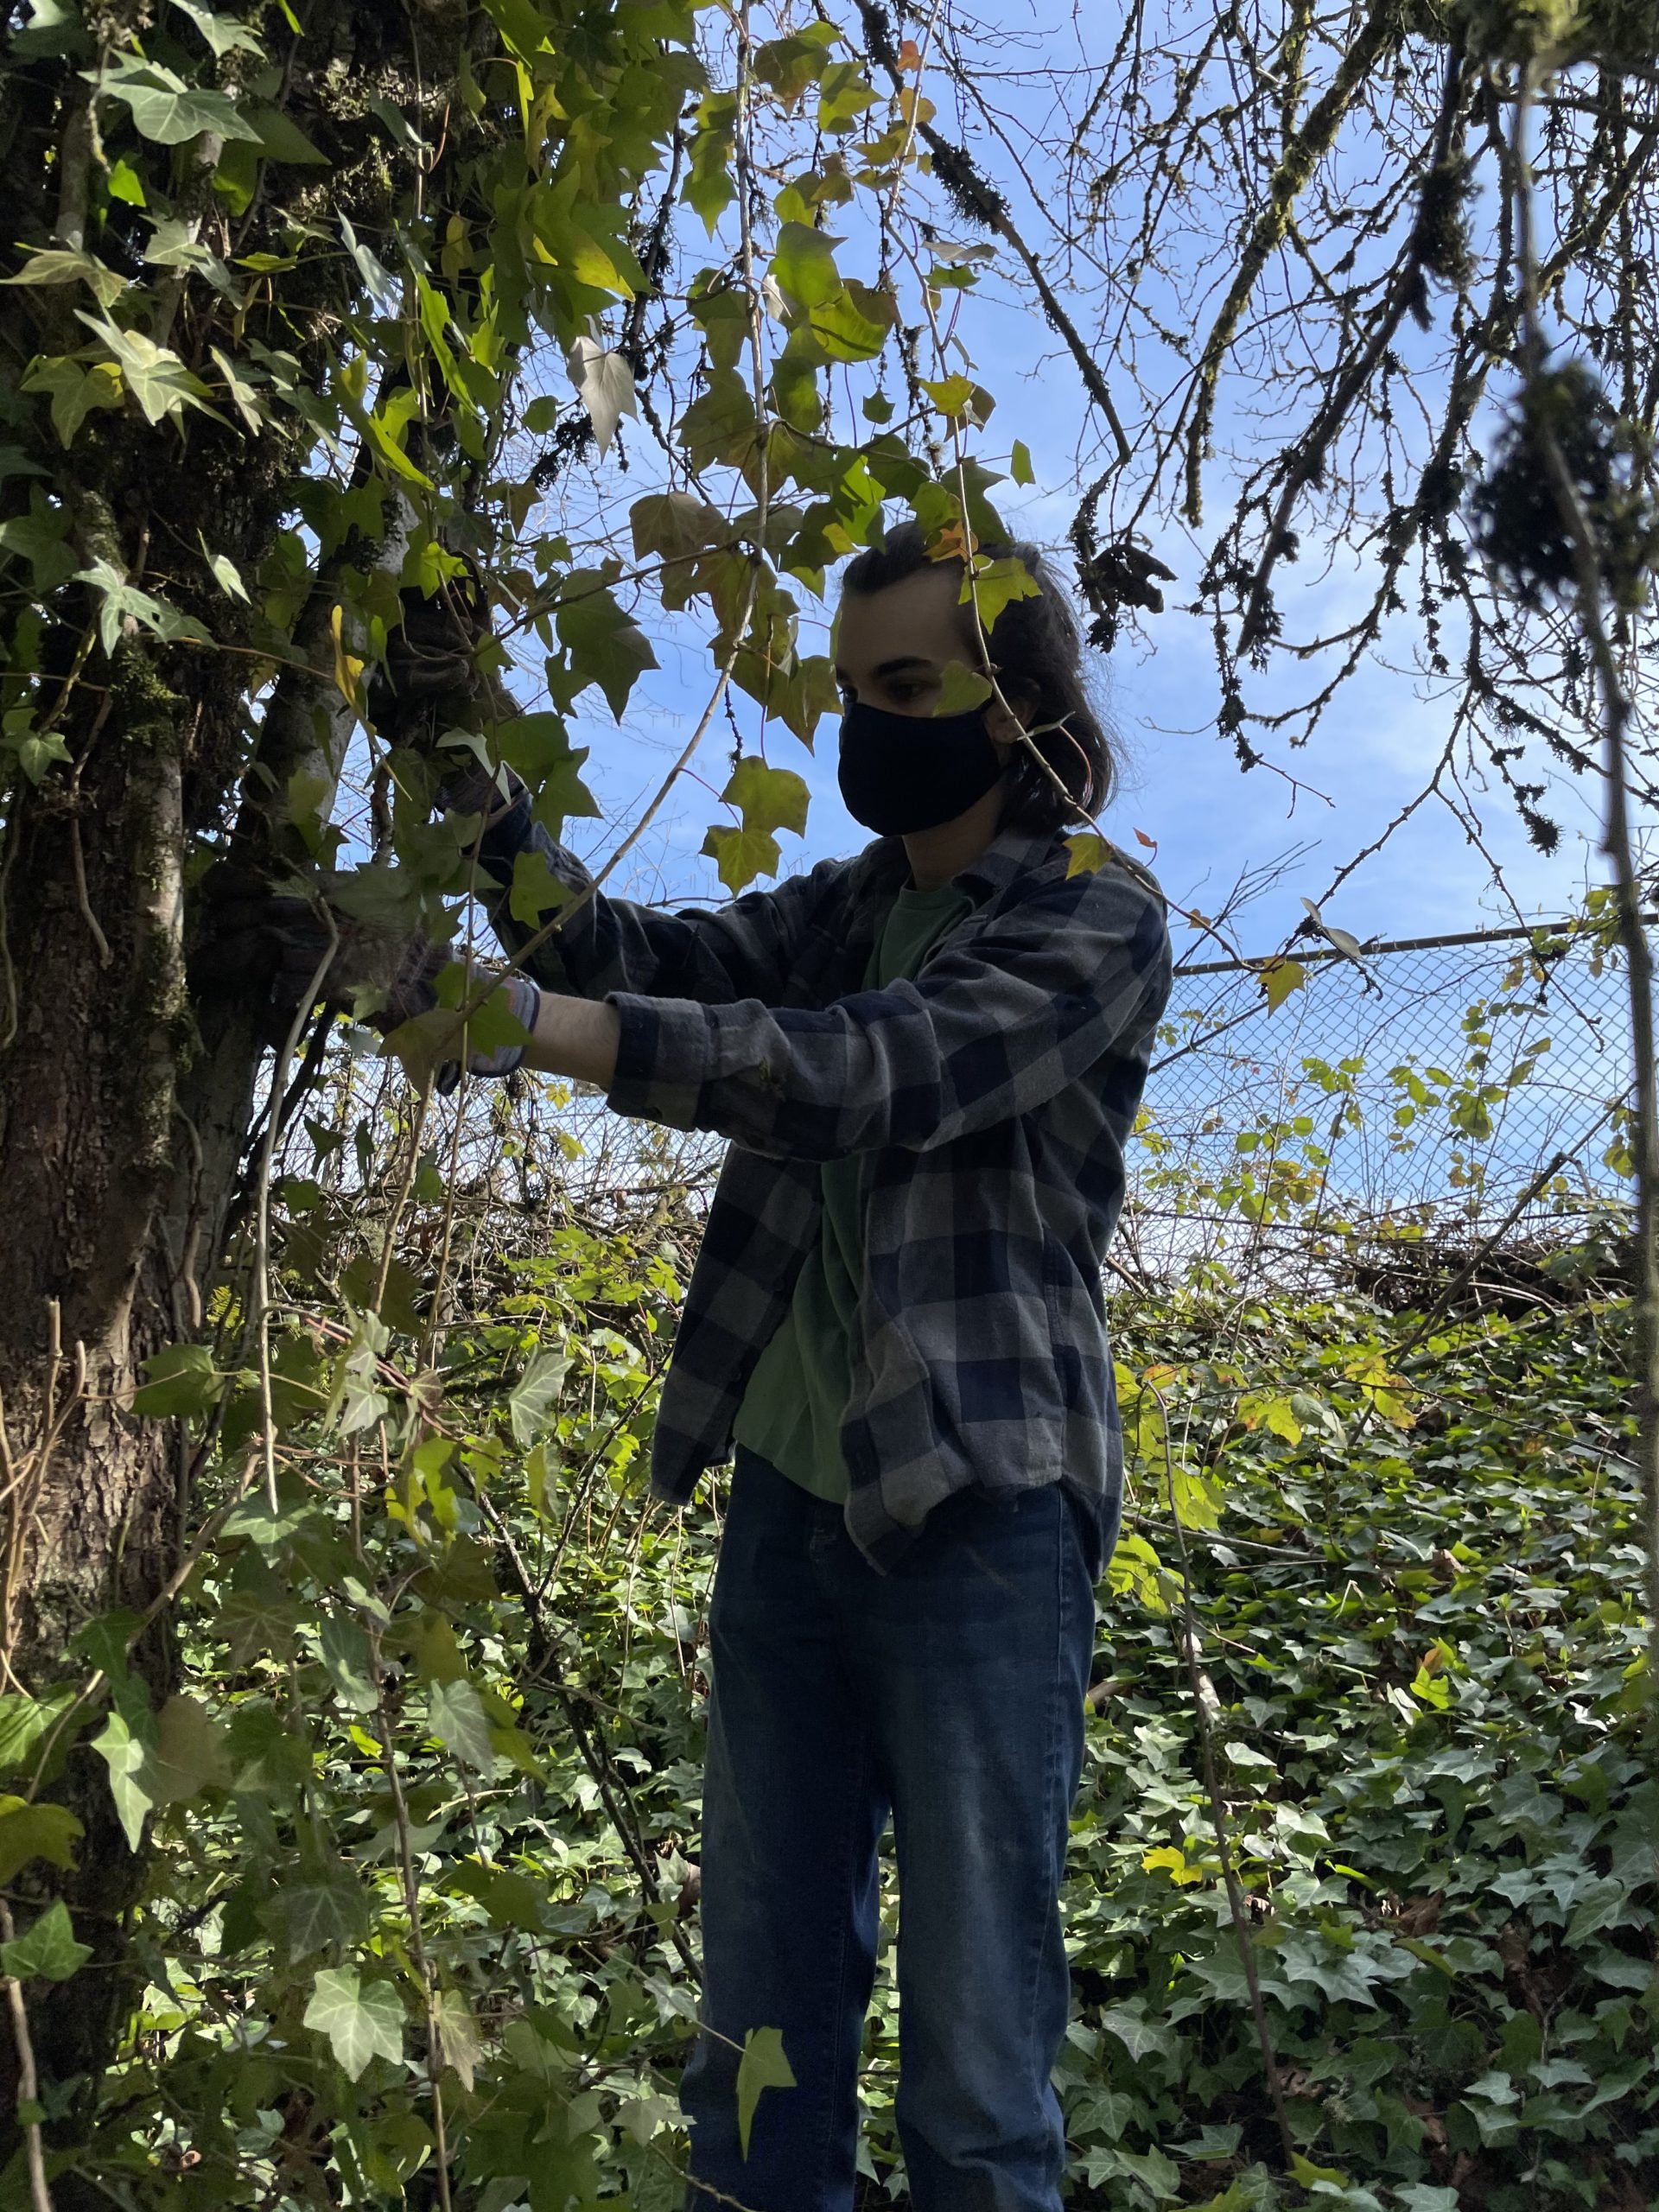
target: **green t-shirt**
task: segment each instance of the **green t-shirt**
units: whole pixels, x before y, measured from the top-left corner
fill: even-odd
[[[860,1161],[855,1154],[825,1162],[821,1169],[824,1224],[818,1246],[804,1264],[789,1309],[756,1364],[734,1421],[734,1439],[816,1496],[837,1503],[846,1499],[849,1484],[840,1447],[840,1429],[851,1385],[852,1341],[863,1269],[863,1224],[859,1198]],[[949,885],[931,890],[901,889],[878,938],[864,978],[864,988],[880,988],[914,975],[932,944],[973,907],[968,895]]]

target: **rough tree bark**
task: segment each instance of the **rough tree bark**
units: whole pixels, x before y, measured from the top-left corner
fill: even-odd
[[[219,650],[165,644],[127,620],[106,652],[93,590],[71,583],[34,642],[50,677],[42,696],[68,761],[40,785],[14,775],[0,831],[0,1688],[40,1690],[66,1673],[75,1634],[102,1614],[149,1608],[178,1565],[190,1476],[175,1424],[137,1421],[124,1409],[148,1355],[198,1330],[248,1138],[262,1047],[245,1010],[225,1001],[194,1004],[188,979],[188,878],[203,842],[256,859],[282,849],[287,779],[316,753],[337,774],[353,721],[334,686],[327,574],[296,624],[286,671],[251,733],[238,614],[207,569],[209,549],[251,580],[292,512],[315,434],[290,414],[251,436],[200,413],[147,426],[129,409],[83,422],[67,448],[47,432],[0,490],[0,521],[26,513],[31,479],[70,512],[76,565],[107,559],[132,586],[162,573],[169,607],[204,621]],[[84,1826],[73,1872],[31,1867],[13,1888],[23,1898],[61,1895],[94,1959],[35,2014],[35,2054],[42,2080],[79,2088],[48,2139],[73,2143],[130,1999],[123,1930],[144,1872],[116,1818],[103,1761],[82,1746],[50,1788]],[[423,79],[414,19],[362,3],[314,16],[288,58],[287,103],[331,161],[324,185],[300,172],[328,220],[384,226],[409,185],[363,112],[367,87],[420,108]],[[99,159],[80,52],[12,54],[14,9],[0,9],[0,176],[6,273],[30,250],[89,242],[88,165]],[[319,385],[343,303],[337,253],[265,287],[270,330]],[[13,389],[31,355],[70,355],[86,336],[73,311],[87,296],[59,287],[10,292],[0,372]],[[209,368],[216,302],[181,308],[182,278],[156,289],[149,328]],[[237,252],[280,246],[278,193],[265,174],[234,239]],[[0,2014],[0,2169],[17,2152],[16,2056]],[[179,207],[209,206],[204,179],[218,143],[205,137],[181,151]],[[170,1687],[175,1663],[162,1625],[141,1640],[131,1662],[158,1694]],[[437,207],[469,127],[462,113],[422,188]],[[71,2174],[52,2184],[59,2212],[84,2202]]]

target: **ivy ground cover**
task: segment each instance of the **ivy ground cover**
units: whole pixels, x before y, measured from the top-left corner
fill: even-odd
[[[1059,2068],[1076,2205],[1128,2212],[1313,2202],[1386,2212],[1642,2212],[1659,2186],[1652,1935],[1656,1793],[1639,1754],[1643,1682],[1637,1505],[1628,1470],[1624,1306],[1595,1295],[1449,1322],[1431,1336],[1357,1300],[1224,1306],[1173,1294],[1116,1314],[1136,1492],[1102,1610],[1087,1760],[1065,1904],[1077,2002]],[[257,1482],[230,1505],[187,1595],[189,1694],[131,1722],[126,1805],[157,1847],[137,1928],[151,1984],[79,2170],[130,2207],[451,2206],[475,2212],[677,2204],[684,2157],[672,2088],[693,2018],[703,1616],[718,1510],[641,1522],[634,1499],[685,1239],[662,1208],[625,1234],[569,1226],[473,1274],[479,1309],[422,1375],[392,1300],[349,1342],[296,1324],[276,1347],[287,1446],[276,1511]],[[891,1895],[867,2072],[866,2196],[900,2204]],[[1287,2172],[1202,1772],[1207,1733],[1294,2152]],[[778,2094],[779,2055],[757,2037],[746,2094]]]

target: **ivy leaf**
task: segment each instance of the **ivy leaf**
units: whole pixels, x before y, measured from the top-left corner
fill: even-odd
[[[529,1449],[543,1428],[557,1399],[572,1363],[566,1353],[543,1351],[537,1353],[508,1396],[507,1404],[512,1434],[521,1449]]]
[[[44,1735],[74,1700],[74,1691],[66,1685],[44,1698],[37,1698],[26,1692],[0,1694],[0,1771],[22,1765]]]
[[[771,831],[784,827],[800,836],[805,834],[810,794],[805,780],[792,771],[773,767],[753,754],[738,761],[721,797],[741,813],[745,827]]]
[[[223,424],[226,419],[207,403],[207,387],[172,349],[158,345],[140,330],[124,330],[108,320],[77,309],[77,315],[104,343],[118,365],[125,386],[152,427],[168,416],[180,416],[187,406],[200,410]]]
[[[1240,1741],[1228,1740],[1222,1748],[1230,1765],[1236,1770],[1244,1772],[1253,1771],[1277,1775],[1280,1764],[1271,1757]]]
[[[454,2071],[467,2091],[473,2091],[480,2043],[477,2024],[464,1992],[454,1986],[437,1991],[432,2003],[432,2025],[441,2062]]]
[[[1067,880],[1081,874],[1096,872],[1108,865],[1113,857],[1113,849],[1107,839],[1092,831],[1077,831],[1067,834],[1064,839],[1068,853]]]
[[[264,426],[264,414],[254,385],[240,375],[236,366],[219,347],[209,348],[213,359],[225,380],[229,398],[249,430],[257,435]]]
[[[1221,1484],[1193,1468],[1177,1460],[1173,1469],[1172,1485],[1174,1512],[1184,1529],[1213,1532],[1221,1527],[1224,1492]]]
[[[92,1955],[92,1948],[75,1939],[69,1914],[63,1901],[56,1899],[41,1912],[21,1936],[0,1945],[0,1971],[21,1981],[36,1978],[59,1983],[69,1980]]]
[[[145,1382],[134,1391],[130,1409],[143,1416],[157,1417],[204,1413],[217,1402],[226,1376],[215,1367],[211,1347],[203,1344],[182,1344],[166,1347],[144,1361]]]
[[[542,850],[531,847],[515,856],[508,906],[512,918],[531,930],[537,929],[550,915],[557,912],[573,896],[569,887],[556,875]]]
[[[992,696],[993,687],[987,677],[963,662],[952,659],[943,670],[940,693],[933,712],[939,716],[952,715],[978,708]]]
[[[728,534],[725,520],[709,503],[687,493],[670,492],[649,494],[635,502],[629,511],[635,556],[642,559],[655,553],[667,559],[683,559],[709,547]]]
[[[1013,447],[1010,465],[1010,475],[1015,483],[1023,486],[1032,485],[1035,480],[1029,450],[1023,441],[1015,441]]]
[[[330,159],[293,119],[276,107],[259,104],[250,110],[248,118],[255,137],[259,154],[268,160],[291,166],[331,166]]]
[[[111,168],[106,181],[106,188],[111,198],[141,208],[148,204],[143,180],[124,157],[118,157]]]
[[[250,594],[234,563],[226,554],[220,553],[207,556],[207,566],[216,582],[226,595],[240,601],[245,604],[251,604]],[[207,550],[204,540],[203,550]]]
[[[736,2094],[738,2125],[741,2153],[747,2159],[753,2121],[761,2092],[767,2088],[787,2088],[796,2087],[796,2078],[784,2050],[781,2031],[773,2026],[748,2030],[737,2071]]]
[[[348,218],[342,212],[338,219],[342,238],[377,308],[385,315],[397,312],[398,296],[396,282],[372,251],[359,240]]]
[[[633,296],[644,276],[619,238],[596,234],[594,225],[599,212],[589,204],[586,214],[578,212],[578,181],[573,168],[557,186],[537,185],[531,190],[528,212],[537,261],[557,271],[563,285],[574,298],[586,290],[626,299]],[[604,351],[594,339],[586,340],[598,353]],[[580,387],[581,379],[573,363],[570,372]]]
[[[810,86],[820,80],[830,59],[825,48],[842,35],[832,25],[820,22],[808,25],[802,31],[768,41],[756,49],[753,66],[756,76],[776,92],[786,113],[798,105]]]
[[[786,222],[780,226],[771,264],[772,272],[784,292],[799,306],[809,309],[824,305],[843,293],[843,280],[834,259],[834,248],[844,241],[800,222]]]
[[[578,692],[590,683],[598,684],[619,721],[639,674],[659,664],[646,634],[606,590],[592,590],[561,605],[555,619],[559,637],[568,652]]]
[[[1301,963],[1281,956],[1269,961],[1258,970],[1258,976],[1268,1011],[1276,1011],[1294,992],[1306,987],[1306,971]]]
[[[96,409],[120,407],[124,397],[119,372],[112,362],[99,361],[86,368],[72,356],[36,358],[21,378],[21,389],[26,391],[41,391],[50,394],[52,423],[62,446],[67,449],[87,414]]]
[[[1119,2149],[1113,2153],[1116,2171],[1125,2173],[1145,2188],[1159,2203],[1167,2202],[1178,2195],[1181,2183],[1180,2170],[1173,2160],[1154,2145],[1143,2152],[1132,2152]]]
[[[129,280],[102,261],[85,251],[52,248],[34,250],[18,274],[0,280],[3,283],[22,286],[56,285],[84,281],[102,306],[107,306],[126,289]]]
[[[927,393],[942,413],[949,419],[962,416],[973,397],[975,385],[959,372],[942,379],[920,379],[920,388]]]
[[[638,416],[633,373],[626,359],[590,337],[582,335],[574,341],[567,355],[567,367],[575,391],[587,410],[601,457],[607,452],[621,415]]]
[[[194,618],[185,616],[159,599],[127,582],[122,572],[101,556],[90,569],[77,572],[74,580],[87,582],[101,594],[99,620],[100,643],[106,655],[114,653],[128,620],[169,642],[185,640],[210,645],[211,636]]]
[[[39,787],[52,767],[72,758],[60,732],[40,733],[35,729],[30,707],[25,705],[6,709],[0,720],[0,747],[13,753],[31,783]]]
[[[484,0],[486,11],[495,22],[508,51],[525,61],[532,61],[545,48],[556,27],[531,0]]]
[[[1039,595],[1040,588],[1017,556],[1007,556],[988,561],[976,561],[965,571],[959,597],[960,604],[974,603],[977,607],[980,623],[988,634],[992,632],[1003,609],[1012,601]]]
[[[1132,1534],[1121,1537],[1107,1569],[1108,1586],[1115,1595],[1132,1594],[1149,1613],[1160,1617],[1168,1613],[1170,1580],[1155,1549],[1144,1537]]]
[[[67,543],[67,511],[51,507],[37,486],[30,486],[30,512],[0,523],[0,548],[29,560],[36,594],[43,595],[53,591],[74,574],[74,555]]]
[[[305,2025],[327,2037],[338,2063],[352,2082],[359,2079],[374,2056],[383,2056],[395,2064],[403,2059],[404,2014],[394,1986],[384,1980],[362,1984],[354,1967],[320,1970],[302,2020]]]
[[[1340,2170],[1317,2164],[1300,2153],[1293,2152],[1290,2163],[1293,2178],[1306,2190],[1318,2183],[1324,2183],[1344,2191],[1349,2186],[1349,2177]],[[1171,2195],[1179,2181],[1179,2171],[1171,2166]]]
[[[887,296],[851,282],[830,300],[809,310],[809,324],[822,349],[833,359],[851,364],[874,359],[880,353],[893,318]]]
[[[1201,1883],[1206,1878],[1204,1867],[1189,1861],[1180,1847],[1159,1847],[1142,1853],[1141,1862],[1143,1870],[1148,1872],[1164,1871],[1173,1883],[1179,1886]]]
[[[1148,2055],[1168,2055],[1173,2048],[1173,2039],[1167,2028],[1145,2018],[1139,1999],[1130,2004],[1103,2008],[1100,2015],[1099,2026],[1122,2044],[1132,2060],[1137,2063]]]
[[[710,238],[714,235],[721,214],[735,196],[731,176],[735,129],[736,99],[731,92],[710,92],[704,97],[698,108],[687,178],[682,189],[684,200],[703,220]]]
[[[741,378],[731,372],[722,372],[711,378],[706,388],[683,413],[677,435],[695,469],[702,470],[715,462],[739,467],[755,448],[759,435],[753,397]]]
[[[831,63],[821,80],[818,120],[822,128],[830,132],[842,130],[876,103],[878,96],[855,61],[849,60]]]
[[[371,1899],[360,1883],[343,1866],[336,1872],[284,1883],[273,1904],[284,1938],[289,1958],[294,1961],[331,1946],[346,1947],[360,1940],[371,1923]]]
[[[197,1700],[181,1694],[168,1697],[157,1717],[150,1774],[154,1801],[157,1805],[194,1799],[207,1787],[227,1787],[232,1776],[229,1745],[222,1723]]]
[[[130,1847],[136,1853],[141,1847],[145,1821],[156,1799],[156,1780],[153,1759],[154,1724],[146,1714],[136,1728],[120,1712],[111,1710],[100,1733],[91,1745],[105,1761],[112,1800]]]
[[[494,1757],[488,1719],[478,1692],[470,1681],[461,1680],[435,1683],[429,1693],[428,1726],[430,1732],[463,1764],[486,1774],[491,1770]]]
[[[395,105],[381,92],[369,94],[366,105],[397,142],[409,151],[418,154],[428,150],[429,143]]]
[[[84,1832],[80,1821],[65,1807],[47,1802],[34,1802],[15,1795],[0,1796],[0,1885],[9,1885],[22,1868],[39,1858],[62,1870],[72,1871],[76,1864],[73,1846]]]
[[[781,859],[780,849],[775,837],[767,831],[743,826],[713,825],[707,831],[701,852],[715,861],[718,878],[735,897],[762,874],[777,873]]]
[[[125,103],[140,135],[161,145],[181,144],[207,132],[226,140],[255,140],[258,135],[227,94],[192,86],[168,68],[150,61],[137,62],[124,58],[106,64],[102,73],[83,73],[102,94]]]
[[[321,1657],[340,1701],[349,1711],[364,1712],[374,1710],[378,1700],[372,1670],[372,1659],[367,1635],[356,1621],[343,1614],[331,1613],[323,1618],[319,1630]]]
[[[172,4],[194,24],[217,59],[230,52],[245,51],[263,59],[265,50],[257,38],[244,22],[215,15],[193,0],[172,0]]]

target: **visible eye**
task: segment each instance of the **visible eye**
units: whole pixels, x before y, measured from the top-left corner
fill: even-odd
[[[912,703],[925,696],[937,687],[926,682],[890,680],[886,687],[889,696],[895,702],[901,704]]]

